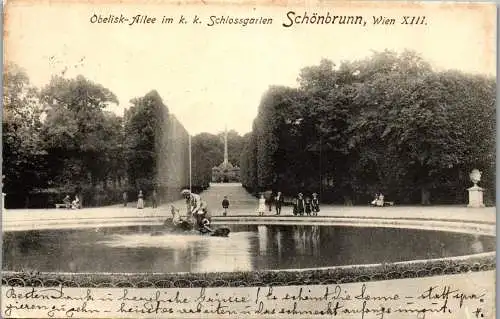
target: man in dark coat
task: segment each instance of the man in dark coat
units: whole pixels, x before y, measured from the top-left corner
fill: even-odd
[[[282,204],[284,203],[284,199],[282,194],[280,193],[282,192],[278,192],[276,198],[275,196],[275,201],[276,215],[280,215],[281,211]]]

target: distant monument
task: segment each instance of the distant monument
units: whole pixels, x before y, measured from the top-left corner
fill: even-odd
[[[477,184],[481,179],[482,172],[477,169],[473,169],[469,176],[471,180],[474,184],[475,185],[469,188],[468,187],[469,197],[469,202],[468,207],[475,208],[480,208],[485,207],[484,203],[483,202],[483,190],[485,190],[477,185]]]
[[[228,159],[228,153],[227,132],[227,128],[226,126],[224,137],[224,159],[222,163],[217,166],[212,168],[212,182],[219,183],[240,182],[240,168],[231,164]]]

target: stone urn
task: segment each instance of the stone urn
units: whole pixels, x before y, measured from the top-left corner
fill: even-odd
[[[467,189],[469,194],[469,202],[468,207],[475,208],[480,208],[485,207],[484,203],[483,202],[483,193],[484,189],[478,186],[477,183],[481,180],[481,176],[482,172],[477,169],[473,169],[471,173],[469,175],[470,179],[474,185],[471,187]]]

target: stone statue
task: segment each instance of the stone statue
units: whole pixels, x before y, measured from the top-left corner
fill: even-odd
[[[474,186],[468,188],[469,196],[469,202],[468,207],[475,207],[473,208],[485,207],[484,203],[483,202],[483,188],[480,187],[476,184],[481,180],[481,176],[482,172],[477,169],[473,169],[469,176],[471,181],[474,183]]]
[[[473,169],[469,176],[471,181],[474,183],[474,186],[477,186],[477,183],[481,180],[481,176],[482,172],[477,169]]]

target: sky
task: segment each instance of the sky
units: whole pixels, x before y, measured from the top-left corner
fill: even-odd
[[[296,80],[301,68],[319,63],[323,57],[338,63],[344,60],[353,60],[369,56],[372,50],[379,51],[388,49],[400,52],[405,49],[416,50],[437,69],[456,69],[473,73],[496,74],[496,12],[494,6],[455,5],[351,4],[338,4],[330,8],[267,6],[168,5],[140,4],[97,4],[31,3],[26,0],[17,0],[6,8],[5,59],[16,63],[26,70],[32,83],[39,87],[46,85],[52,76],[67,68],[65,77],[74,77],[79,74],[106,87],[116,94],[120,103],[109,110],[122,115],[131,98],[143,96],[153,89],[157,90],[170,110],[193,135],[202,132],[219,133],[226,126],[242,134],[250,132],[262,95],[270,85],[296,86]],[[297,25],[287,28],[282,26],[290,9],[301,15],[305,12],[338,15],[363,15],[368,26],[350,25]],[[112,24],[92,24],[89,19],[95,14],[103,16],[116,15],[133,16],[140,14],[159,19],[163,16],[172,17],[177,21],[182,14],[190,21],[196,14],[201,18],[202,24],[157,24],[142,25]],[[273,25],[219,25],[211,27],[207,25],[211,15],[221,16],[273,18]],[[427,26],[377,26],[372,24],[373,17],[381,15],[401,20],[404,15],[426,16]]]

